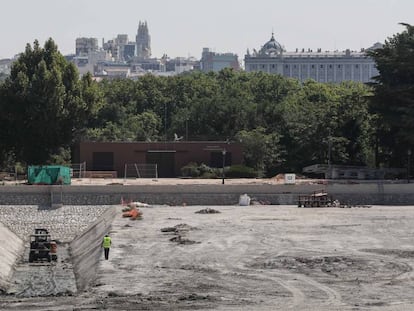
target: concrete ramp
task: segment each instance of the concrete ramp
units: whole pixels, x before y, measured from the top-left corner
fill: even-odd
[[[70,251],[72,259],[74,272],[76,279],[77,290],[80,291],[84,290],[96,277],[98,262],[102,255],[101,246],[101,242],[103,237],[109,230],[116,213],[116,207],[114,206],[105,211],[104,213],[81,234],[75,237],[73,241],[70,244]]]
[[[5,226],[1,222],[0,225],[0,282],[0,290],[5,291],[9,285],[9,281],[12,275],[14,266],[17,260],[22,254],[24,250],[24,244],[22,240]]]

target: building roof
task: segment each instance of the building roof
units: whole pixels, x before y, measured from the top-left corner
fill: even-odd
[[[260,54],[270,55],[273,55],[280,54],[283,52],[283,48],[281,44],[275,40],[274,35],[274,33],[272,33],[271,39],[263,45],[263,46],[260,51]]]
[[[296,49],[296,51],[287,52],[284,48],[279,42],[275,40],[273,31],[272,34],[271,39],[264,44],[258,52],[254,49],[251,55],[248,49],[245,58],[258,57],[273,57],[296,58],[362,58],[368,58],[366,51],[373,50],[384,47],[381,43],[377,42],[372,46],[366,49],[362,49],[359,51],[352,51],[349,49],[342,51],[334,50],[336,51],[322,51],[322,49],[318,49],[314,51],[310,49],[304,50],[306,49]]]

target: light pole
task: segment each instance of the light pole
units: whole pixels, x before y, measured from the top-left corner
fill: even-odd
[[[225,173],[224,169],[225,165],[226,149],[223,149],[222,152],[222,184],[226,183],[224,181],[225,177]]]
[[[410,183],[410,167],[411,149],[408,149],[407,152],[407,183]]]

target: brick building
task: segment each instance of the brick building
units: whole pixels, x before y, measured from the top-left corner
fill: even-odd
[[[224,158],[225,166],[228,166],[243,163],[243,153],[241,144],[237,143],[232,143],[211,141],[199,142],[180,141],[176,142],[83,142],[79,144],[79,148],[75,154],[75,162],[81,163],[86,162],[86,171],[116,171],[119,178],[124,176],[125,164],[157,164],[158,173],[158,177],[164,178],[169,177],[176,177],[181,175],[181,168],[191,162],[195,162],[199,164],[203,163],[211,167],[222,167]]]

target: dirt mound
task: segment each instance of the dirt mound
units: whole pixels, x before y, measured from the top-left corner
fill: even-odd
[[[210,214],[221,213],[220,211],[210,208],[206,208],[201,210],[195,212],[195,213],[202,214]]]
[[[200,243],[183,237],[186,233],[192,230],[196,230],[197,228],[190,226],[186,224],[179,224],[173,227],[166,227],[161,229],[161,232],[168,233],[173,233],[175,236],[169,239],[171,242],[175,242],[179,244],[185,245],[189,245],[193,244]]]
[[[325,276],[330,275],[344,279],[358,279],[361,283],[365,280],[370,283],[373,279],[382,280],[402,274],[411,270],[410,266],[406,264],[397,262],[390,260],[391,261],[372,262],[366,259],[340,256],[308,257],[294,257],[283,256],[260,262],[253,263],[251,267],[262,269],[286,269],[299,273],[316,277],[321,276],[320,271]]]
[[[194,244],[196,244],[201,243],[185,238],[184,238],[180,235],[179,235],[170,239],[171,242],[175,242],[179,244],[189,245]]]
[[[285,174],[279,173],[281,174],[277,174],[277,175],[272,177],[271,179],[278,181],[283,181],[285,177]]]
[[[161,233],[162,232],[166,233],[164,232],[180,233],[187,232],[191,230],[196,230],[197,228],[190,226],[186,224],[179,224],[173,227],[166,227],[161,229]]]

